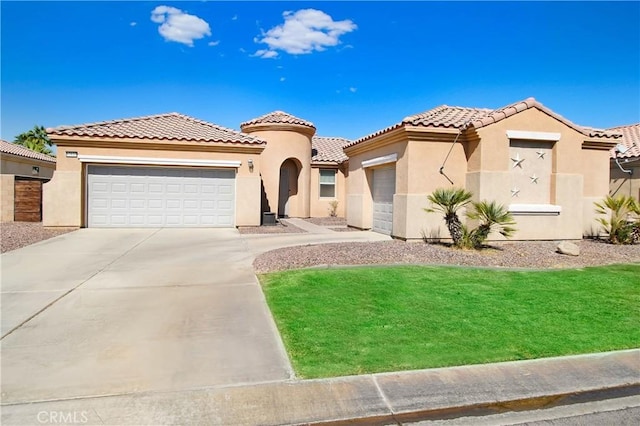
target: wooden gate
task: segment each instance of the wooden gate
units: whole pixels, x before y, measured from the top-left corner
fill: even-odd
[[[21,180],[15,179],[14,208],[14,221],[33,222],[40,222],[42,219],[42,182],[39,180]]]

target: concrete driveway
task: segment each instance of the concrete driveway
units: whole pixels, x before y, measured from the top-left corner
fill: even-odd
[[[251,265],[254,257],[236,230],[222,229],[83,229],[32,246],[4,254],[0,257],[2,264],[2,403],[6,404],[147,391],[173,391],[231,384],[256,383],[283,380],[291,378],[291,368]]]

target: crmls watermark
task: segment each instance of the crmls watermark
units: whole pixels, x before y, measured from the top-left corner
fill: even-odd
[[[37,419],[38,423],[43,424],[84,424],[88,422],[88,415],[86,411],[40,411],[37,415]]]

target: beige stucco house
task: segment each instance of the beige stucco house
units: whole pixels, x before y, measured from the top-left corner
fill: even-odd
[[[22,221],[30,221],[39,222],[42,217],[42,184],[52,178],[56,165],[55,157],[30,150],[21,146],[0,139],[0,194],[1,222]]]
[[[312,123],[279,111],[242,123],[240,132],[180,114],[174,113],[48,129],[49,136],[58,147],[57,170],[52,181],[44,187],[44,226],[120,227],[224,227],[260,225],[265,211],[281,216],[327,216],[329,202],[338,200],[339,214],[344,212],[346,157],[342,151],[343,139],[315,137],[316,128]]]
[[[442,219],[438,214],[426,214],[422,209],[428,206],[427,195],[439,187],[462,187],[472,192],[477,200],[495,200],[508,207],[515,217],[518,230],[513,239],[579,239],[594,228],[593,202],[601,199],[608,193],[609,151],[620,136],[616,133],[582,127],[574,124],[542,105],[532,98],[496,110],[442,106],[404,119],[399,123],[357,140],[345,147],[349,165],[347,195],[347,221],[349,225],[365,229],[370,228],[403,239],[418,239],[424,237],[446,237]]]
[[[373,230],[406,240],[447,236],[441,217],[422,211],[428,206],[427,195],[439,187],[461,186],[473,192],[476,199],[495,200],[507,206],[516,218],[518,231],[514,239],[578,239],[595,229],[593,202],[601,200],[609,191],[609,152],[622,138],[621,133],[578,126],[531,98],[496,110],[442,106],[406,118],[396,124],[354,141],[336,137],[318,137],[313,123],[278,110],[242,123],[239,132],[176,113],[47,129],[52,141],[58,145],[58,164],[53,180],[44,187],[44,225],[51,226],[121,227],[148,226],[259,226],[267,213],[295,217],[327,217],[332,208],[353,227]]]
[[[610,195],[614,196],[619,195],[628,195],[640,201],[640,123],[631,125],[616,127],[608,130],[621,133],[622,137],[618,145],[611,150],[610,171]]]

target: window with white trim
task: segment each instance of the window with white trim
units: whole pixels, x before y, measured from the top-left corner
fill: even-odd
[[[336,194],[336,169],[319,169],[320,177],[319,181],[320,187],[320,198],[335,198]]]

